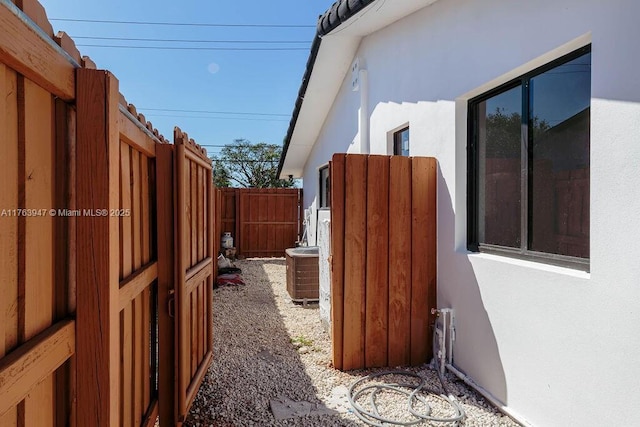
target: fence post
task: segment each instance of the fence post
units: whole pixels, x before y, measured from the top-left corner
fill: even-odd
[[[174,208],[175,204],[174,189],[174,146],[167,144],[156,144],[156,150],[157,220],[158,244],[157,252],[158,262],[158,284],[159,368],[159,377],[158,392],[160,425],[167,426],[174,425],[176,418],[175,359],[176,361],[174,334],[175,326],[175,320],[172,316],[175,312],[175,225]]]
[[[344,308],[345,240],[345,171],[346,154],[333,154],[330,171],[332,188],[331,193],[331,243],[330,247],[331,259],[331,320],[332,358],[334,367],[339,370],[343,370],[343,356],[344,350],[343,346]]]
[[[118,208],[120,179],[119,166],[118,93],[118,81],[113,75],[105,71],[88,69],[77,69],[77,143],[76,172],[77,204],[80,214],[77,220],[77,261],[76,265],[77,299],[77,426],[110,426],[119,424],[119,321],[118,302],[119,280],[119,217],[109,215],[109,210]]]

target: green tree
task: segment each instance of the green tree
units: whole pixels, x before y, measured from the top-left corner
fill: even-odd
[[[486,155],[490,158],[519,158],[521,147],[522,121],[521,115],[515,112],[507,113],[504,108],[496,108],[495,112],[487,114],[486,119]],[[537,139],[551,128],[547,121],[534,116],[530,125],[535,139]]]
[[[214,183],[218,188],[227,187],[231,187],[231,178],[229,170],[225,167],[224,163],[220,161],[216,161],[213,157],[213,179]]]
[[[281,154],[281,149],[280,145],[263,143],[253,144],[249,141],[244,139],[237,139],[231,144],[225,145],[218,156],[211,157],[215,164],[214,171],[214,181],[218,187],[230,186],[233,184],[240,187],[259,188],[292,187],[296,183],[291,179],[283,180],[278,178],[277,169]]]

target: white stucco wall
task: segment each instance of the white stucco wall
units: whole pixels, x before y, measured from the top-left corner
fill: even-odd
[[[640,2],[633,0],[538,0],[534,2],[486,0],[442,0],[365,38],[358,51],[362,67],[368,69],[371,153],[388,153],[388,133],[407,123],[411,126],[411,155],[435,156],[438,160],[438,305],[455,308],[457,339],[454,349],[455,365],[520,416],[537,426],[574,426],[633,425],[640,405],[640,196],[640,57],[638,53]],[[466,100],[590,42],[592,46],[590,273],[492,255],[471,253],[466,251]],[[346,77],[304,169],[305,205],[315,210],[318,167],[326,163],[334,152],[357,152],[359,94],[350,90],[350,76]],[[315,242],[315,223],[309,237]]]

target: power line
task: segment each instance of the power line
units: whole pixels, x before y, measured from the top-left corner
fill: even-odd
[[[169,50],[194,50],[201,51],[205,50],[212,51],[307,51],[307,48],[236,48],[214,47],[181,47],[159,46],[134,46],[112,45],[77,44],[76,47],[87,47],[110,48],[139,49]]]
[[[290,41],[284,40],[204,40],[182,39],[166,39],[144,38],[111,37],[78,36],[72,36],[73,39],[109,40],[128,41],[139,41],[162,42],[200,43],[231,43],[242,44],[246,43],[261,44],[310,44],[309,41],[295,40]]]
[[[268,160],[229,160],[215,159],[211,159],[214,161],[222,163],[278,163],[280,159]]]
[[[162,117],[185,118],[201,119],[214,120],[225,120],[248,121],[255,121],[278,122],[287,122],[290,120],[284,119],[271,119],[263,118],[241,117],[224,117],[202,116],[183,115],[165,114],[149,113],[145,115],[148,117]]]
[[[92,19],[50,18],[48,19],[52,21],[77,22],[92,23],[117,24],[138,25],[151,25],[174,26],[185,26],[208,27],[247,27],[270,28],[315,28],[315,25],[278,24],[230,24],[208,23],[174,22],[163,22],[141,21],[100,20]]]
[[[275,144],[270,144],[262,142],[260,143],[252,143],[245,145],[240,143],[236,143],[235,141],[230,143],[224,144],[220,144],[204,143],[202,144],[198,143],[198,145],[205,147],[226,147],[228,146],[237,148],[238,147],[246,148],[251,147],[262,144],[271,145],[277,145]],[[248,142],[248,141],[241,139],[239,140],[243,141]]]
[[[138,107],[138,110],[151,111],[173,112],[196,113],[221,114],[247,115],[270,116],[283,116],[287,117],[291,114],[272,113],[252,112],[242,112],[220,111],[197,110],[175,109],[151,108]]]

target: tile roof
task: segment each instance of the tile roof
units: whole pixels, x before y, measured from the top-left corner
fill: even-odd
[[[376,0],[338,0],[324,14],[319,17],[317,29],[318,35],[322,36],[334,30],[334,29],[370,4]]]

